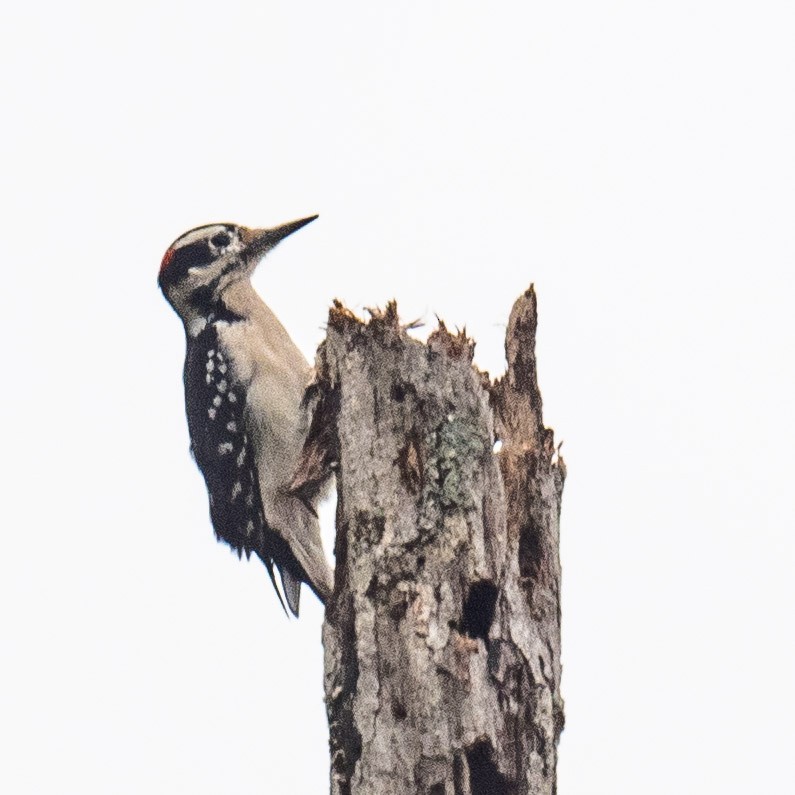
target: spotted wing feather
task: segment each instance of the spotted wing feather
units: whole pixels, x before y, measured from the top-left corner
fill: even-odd
[[[207,485],[211,519],[217,538],[229,544],[239,555],[255,553],[261,558],[267,569],[283,607],[284,603],[275,582],[273,571],[273,534],[265,523],[253,450],[244,423],[244,401],[240,386],[235,383],[227,355],[221,344],[214,324],[210,324],[189,344],[184,373],[187,414],[193,454]]]

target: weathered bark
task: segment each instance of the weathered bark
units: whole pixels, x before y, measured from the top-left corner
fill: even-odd
[[[426,344],[411,339],[399,325],[394,303],[365,324],[338,304],[330,312],[327,338],[319,351],[316,426],[322,433],[309,436],[303,484],[329,464],[336,469],[338,494],[335,585],[323,630],[326,702],[330,727],[332,795],[555,793],[556,748],[563,721],[560,681],[560,636],[558,522],[565,469],[554,450],[552,432],[543,426],[535,366],[536,301],[532,287],[514,304],[506,340],[508,372],[494,384],[470,365],[474,346],[464,334],[450,335],[441,323]],[[495,438],[503,442],[495,455]]]

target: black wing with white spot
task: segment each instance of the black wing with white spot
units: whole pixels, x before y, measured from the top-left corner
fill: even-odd
[[[187,414],[193,455],[205,479],[209,495],[210,513],[216,536],[230,545],[238,554],[256,552],[265,564],[273,582],[271,545],[274,535],[265,524],[253,451],[244,424],[244,404],[242,392],[233,379],[227,355],[220,344],[215,325],[210,322],[200,334],[189,343],[184,372]]]

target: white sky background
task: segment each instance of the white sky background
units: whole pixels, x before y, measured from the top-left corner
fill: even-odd
[[[439,316],[475,336],[479,365],[500,372],[504,326],[513,300],[533,281],[540,299],[538,354],[546,423],[554,427],[569,467],[562,521],[565,729],[560,747],[559,790],[563,795],[791,792],[793,734],[793,402],[793,267],[795,255],[795,12],[788,2],[635,2],[479,3],[300,3],[15,5],[4,12],[0,44],[2,75],[3,319],[5,326],[3,551],[0,557],[0,791],[12,793],[314,793],[328,791],[319,604],[305,590],[300,622],[284,619],[261,564],[242,564],[212,537],[202,479],[189,457],[181,379],[183,331],[154,283],[163,251],[186,228],[218,219],[268,226],[318,211],[321,219],[285,242],[262,266],[255,284],[311,359],[333,296],[357,310],[396,297],[404,319]]]

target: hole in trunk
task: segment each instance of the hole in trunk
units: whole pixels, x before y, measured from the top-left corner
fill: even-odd
[[[515,789],[507,779],[499,772],[493,759],[493,749],[488,741],[483,740],[475,744],[466,750],[466,757],[468,763],[471,795],[514,795]]]
[[[487,640],[489,630],[494,618],[498,589],[489,579],[476,582],[472,585],[464,605],[461,626],[461,631],[473,638],[481,638]]]

